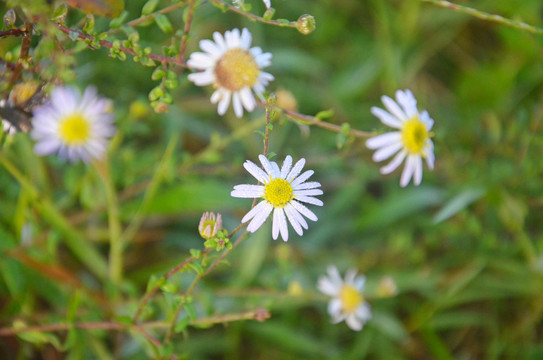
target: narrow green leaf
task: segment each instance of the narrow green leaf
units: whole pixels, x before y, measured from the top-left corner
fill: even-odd
[[[118,28],[123,24],[125,20],[128,15],[128,13],[127,11],[123,11],[121,15],[118,17],[110,21],[109,27],[112,29],[117,28]]]
[[[144,16],[149,14],[155,11],[155,9],[159,2],[159,0],[148,0],[144,5],[142,8],[141,15]]]
[[[191,320],[195,320],[197,315],[196,314],[196,310],[193,304],[189,303],[185,303],[184,308],[187,313],[189,316]]]
[[[468,206],[482,197],[486,194],[486,190],[481,188],[470,188],[472,189],[467,189],[461,192],[448,201],[434,217],[433,219],[434,225],[444,221],[453,216]]]
[[[324,110],[319,112],[314,116],[317,118],[321,120],[323,120],[332,117],[334,114],[334,110],[332,109],[328,109],[330,110]]]
[[[175,333],[179,333],[183,331],[189,324],[191,320],[190,317],[187,316],[178,321],[174,327],[174,331]]]
[[[155,21],[158,26],[164,33],[168,33],[172,31],[174,29],[173,28],[169,20],[166,15],[162,14],[158,14],[155,18]]]

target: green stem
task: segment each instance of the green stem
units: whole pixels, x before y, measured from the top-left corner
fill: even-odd
[[[423,2],[426,2],[472,16],[484,20],[498,23],[514,28],[530,32],[531,33],[539,35],[543,35],[543,29],[530,25],[526,23],[517,21],[503,17],[502,16],[488,13],[472,8],[465,6],[452,3],[448,1],[442,0],[419,0]]]
[[[179,137],[179,133],[174,133],[170,138],[161,160],[149,184],[145,193],[140,207],[122,236],[120,241],[123,247],[129,242],[131,241],[141,226],[148,208],[166,174],[171,157],[177,145]]]
[[[269,19],[264,19],[264,18],[248,12],[242,10],[230,4],[229,4],[222,0],[209,0],[211,3],[222,10],[226,10],[226,9],[239,14],[248,18],[253,21],[254,21],[276,26],[283,27],[297,28],[297,21],[281,21]]]
[[[122,228],[120,220],[118,200],[114,184],[111,175],[109,159],[104,162],[95,162],[94,164],[97,172],[102,180],[106,191],[109,229],[110,246],[109,259],[109,277],[113,284],[118,285],[122,280],[123,258],[123,248],[121,240],[121,236]]]

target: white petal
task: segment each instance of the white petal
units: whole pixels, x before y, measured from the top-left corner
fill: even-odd
[[[296,200],[300,201],[314,205],[319,206],[323,206],[323,202],[320,200],[316,198],[310,196],[300,195],[295,196]]]
[[[401,163],[407,155],[407,152],[404,150],[402,150],[394,157],[392,161],[391,161],[385,166],[380,169],[381,174],[388,174],[395,170]]]
[[[310,210],[302,204],[296,201],[297,200],[293,200],[289,202],[296,210],[310,220],[314,221],[318,220],[317,216]]]
[[[246,161],[243,165],[246,170],[261,183],[267,183],[269,179],[269,176],[260,168],[255,164],[249,160],[246,160]]]
[[[264,186],[258,185],[237,185],[231,193],[231,196],[241,198],[255,198],[260,197],[264,195]]]
[[[361,292],[363,291],[366,279],[364,275],[360,275],[355,278],[353,283],[356,289]]]
[[[230,103],[230,101],[231,93],[226,91],[225,91],[221,93],[221,99],[218,105],[218,114],[220,115],[224,115],[226,112]]]
[[[325,276],[322,276],[318,278],[317,289],[324,294],[332,297],[337,296],[338,293],[340,289],[332,282]]]
[[[243,105],[247,111],[252,112],[256,106],[256,102],[254,97],[249,87],[243,87],[239,92],[241,101]]]
[[[338,289],[342,287],[343,285],[343,280],[336,266],[334,265],[328,265],[327,268],[327,272],[331,281],[338,287]]]
[[[249,49],[250,46],[252,41],[252,36],[248,29],[244,27],[241,33],[241,37],[240,41],[241,43],[241,47],[244,49]]]
[[[349,327],[350,328],[355,331],[359,331],[362,330],[363,326],[363,322],[354,314],[351,314],[345,319],[346,323]]]
[[[420,156],[416,156],[414,161],[415,165],[413,180],[413,184],[416,186],[420,185],[422,178],[423,173],[422,164],[422,160]]]
[[[356,310],[356,314],[361,320],[365,322],[371,319],[371,310],[369,305],[367,304],[369,303],[364,302],[363,304],[359,306]]]
[[[430,170],[433,170],[434,166],[434,160],[435,160],[433,148],[433,142],[430,140],[428,140],[426,146],[424,150],[424,152],[426,156],[426,161],[428,166]]]
[[[305,159],[303,158],[297,162],[287,176],[286,180],[290,182],[291,181],[299,175],[305,164]]]
[[[409,155],[411,156],[408,156],[405,164],[402,173],[400,181],[400,186],[403,187],[407,186],[415,170],[417,156],[413,155]]]
[[[217,89],[219,90],[214,91],[210,98],[210,102],[214,104],[220,101],[221,97],[222,99],[223,92],[221,89]]]
[[[234,92],[232,96],[232,102],[235,115],[239,118],[241,118],[243,115],[243,108],[242,106],[240,97],[239,92]]]
[[[294,219],[297,223],[301,225],[302,228],[307,229],[308,229],[308,225],[304,218],[303,217],[296,209],[292,204],[293,203],[287,203],[284,208],[286,213],[289,218],[290,219]],[[298,234],[301,235],[303,234]]]
[[[408,118],[418,115],[417,102],[410,90],[406,89],[405,91],[398,90],[396,93],[396,99],[403,109]]]
[[[273,209],[273,206],[269,203],[265,201],[262,201],[261,204],[263,203],[264,204],[259,212],[255,215],[253,219],[249,224],[247,228],[248,232],[255,232],[265,221],[266,220]]]
[[[323,193],[324,192],[320,189],[310,189],[306,190],[296,190],[292,193],[297,197],[302,196],[313,196],[322,195]]]
[[[203,39],[205,40],[201,40],[199,44],[201,49],[210,54],[216,57],[222,56],[222,52],[216,44],[212,41],[208,39]]]
[[[344,282],[348,284],[354,285],[354,280],[357,274],[357,270],[355,269],[348,269],[346,273]]]
[[[211,84],[215,81],[215,77],[211,71],[206,71],[202,72],[192,73],[188,75],[188,79],[198,86],[206,86]],[[213,100],[212,103],[214,103]]]
[[[382,123],[393,128],[401,128],[402,124],[401,121],[400,121],[390,114],[384,110],[378,107],[372,107],[371,109],[371,113],[380,119]]]
[[[382,161],[387,159],[400,150],[403,146],[401,142],[396,142],[380,148],[374,153],[372,157],[373,161],[378,162]]]
[[[331,316],[335,318],[339,316],[341,312],[342,308],[342,304],[340,300],[338,299],[333,299],[329,302],[328,307],[328,312]],[[333,321],[337,322],[339,321],[335,320]]]
[[[394,100],[387,96],[383,96],[381,99],[387,110],[397,118],[403,122],[404,121],[408,120],[407,116],[406,115],[397,104]]]
[[[271,166],[272,164],[273,172],[273,177],[275,178],[279,178],[280,174],[280,170],[279,167],[276,162],[272,161],[270,161]]]
[[[322,185],[318,182],[309,182],[298,185],[292,187],[296,190],[312,189],[320,187]],[[292,186],[292,183],[291,184]]]
[[[287,155],[282,165],[282,167],[280,173],[280,177],[281,179],[285,179],[287,175],[291,168],[292,164],[292,157],[289,155]],[[294,186],[293,184],[290,185]]]
[[[250,220],[254,218],[257,214],[261,213],[267,206],[268,203],[265,201],[263,201],[259,203],[254,207],[242,218],[241,223],[245,223]]]
[[[303,230],[299,222],[298,223],[298,218],[304,219],[300,216],[297,217],[293,214],[297,214],[299,215],[295,209],[294,208],[285,206],[284,211],[290,223],[298,235],[302,236],[303,234]]]
[[[186,64],[193,68],[198,69],[205,69],[213,67],[215,65],[216,59],[215,57],[209,54],[201,52],[196,52],[191,54],[189,59]]]
[[[59,149],[61,145],[60,141],[54,138],[50,138],[52,139],[45,139],[35,144],[34,148],[34,152],[38,155],[42,156],[44,155],[48,155],[54,153]]]
[[[271,178],[276,178],[275,174],[275,170],[270,162],[263,154],[259,155],[259,159],[264,169]]]
[[[288,229],[286,220],[285,215],[282,208],[275,208],[273,218],[273,239],[276,240],[280,231],[281,235],[281,236],[285,242],[288,241]]]
[[[397,143],[401,143],[401,133],[397,131],[393,131],[395,132],[390,132],[375,136],[371,138],[366,141],[366,146],[371,149],[376,149]]]
[[[262,49],[260,47],[256,46],[257,47],[254,47],[249,50],[251,54],[252,54],[255,59],[256,60],[262,53]]]
[[[259,75],[258,80],[260,82],[264,85],[267,85],[269,81],[273,81],[274,80],[274,76],[273,75],[263,71],[261,71]]]
[[[433,128],[434,122],[434,121],[429,115],[427,111],[426,110],[422,112],[420,116],[420,120],[427,126],[427,130],[429,131]]]
[[[218,32],[214,32],[213,35],[213,39],[215,40],[216,46],[222,51],[220,52],[224,52],[228,49],[227,48],[223,35]]]
[[[299,183],[300,184],[303,183],[305,181],[314,174],[314,171],[312,170],[307,170],[298,177],[291,182],[291,186],[292,184],[293,188],[297,188]]]

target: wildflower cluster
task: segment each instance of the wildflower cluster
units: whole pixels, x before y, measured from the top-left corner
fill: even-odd
[[[257,183],[235,185],[229,194],[236,198],[253,199],[253,205],[238,222],[237,229],[229,233],[223,226],[223,217],[220,213],[205,212],[199,221],[198,232],[203,241],[204,250],[191,250],[191,257],[159,279],[153,280],[134,317],[132,326],[155,293],[162,290],[177,308],[170,317],[173,322],[165,341],[169,342],[172,332],[180,331],[196,318],[191,292],[200,280],[227,256],[247,233],[255,233],[271,217],[271,236],[274,241],[280,236],[285,243],[289,240],[289,224],[298,236],[309,230],[309,221],[318,222],[313,206],[322,207],[324,203],[319,196],[324,195],[321,182],[309,180],[315,174],[313,170],[304,170],[306,159],[302,157],[295,162],[293,156],[287,154],[280,166],[268,152],[269,131],[282,114],[294,114],[298,105],[295,98],[286,90],[278,90],[278,96],[266,94],[266,88],[276,77],[263,70],[272,64],[272,54],[253,44],[253,36],[247,28],[227,30],[223,33],[214,32],[211,39],[199,40],[200,51],[191,53],[185,63],[185,52],[194,4],[193,0],[185,18],[186,30],[181,36],[181,44],[164,48],[164,55],[154,54],[150,47],[143,49],[135,32],[128,34],[128,41],[108,41],[108,34],[94,32],[94,16],[88,16],[82,32],[64,26],[65,11],[54,25],[71,39],[96,48],[103,46],[108,47],[110,56],[123,61],[130,55],[143,66],[156,67],[151,78],[161,83],[149,92],[149,100],[157,113],[166,112],[173,99],[169,91],[177,88],[179,74],[173,70],[175,65],[183,66],[187,79],[196,86],[213,88],[209,100],[216,105],[218,114],[223,117],[231,106],[237,119],[256,110],[259,104],[266,109],[266,129],[263,154],[258,154],[259,166],[249,159],[242,165]],[[71,83],[59,80],[42,85],[31,81],[25,86],[10,83],[11,95],[0,101],[3,130],[11,134],[22,128],[21,121],[3,115],[11,113],[5,109],[16,108],[31,119],[27,125],[30,138],[34,140],[34,153],[40,156],[55,154],[71,163],[81,161],[85,164],[93,163],[101,176],[100,164],[107,163],[108,143],[116,134],[113,102],[99,95],[95,86],[88,86],[82,93],[73,85],[50,85]],[[373,106],[370,112],[393,131],[378,135],[360,132],[368,138],[365,144],[373,152],[372,159],[376,162],[392,159],[379,170],[384,175],[392,173],[404,163],[399,185],[405,188],[411,181],[416,187],[422,183],[424,160],[431,171],[434,167],[433,120],[426,111],[419,111],[415,97],[409,89],[396,91],[395,99],[383,95],[382,100],[385,109]],[[317,289],[330,298],[328,311],[333,323],[345,322],[350,329],[360,331],[371,318],[371,310],[364,292],[366,278],[353,269],[347,271],[343,279],[335,266],[329,265],[325,276],[318,278]],[[139,212],[124,232],[113,180],[105,179],[110,225],[110,262],[108,270],[112,283],[120,286],[122,267],[119,260],[131,234],[135,234],[142,221]],[[300,125],[308,133],[308,124],[319,125],[337,132],[345,138],[352,132],[349,123],[341,126],[321,121],[329,115],[313,117],[297,114],[299,119],[309,121]],[[175,273],[193,269],[198,274],[191,286],[180,296],[178,286],[168,281]],[[172,26],[162,13],[152,12],[159,2],[150,0],[142,16],[150,15],[164,32],[172,31]],[[398,290],[392,278],[387,278],[379,284],[378,293],[380,297],[394,297]],[[314,17],[303,15],[292,25],[305,35],[315,28]],[[180,325],[175,323],[182,308],[191,316]],[[154,177],[149,192],[145,194],[143,212],[156,185]],[[270,0],[263,0],[266,10],[267,18],[274,15]],[[229,6],[244,12],[244,2],[240,0]],[[290,288],[291,295],[303,293],[299,284]],[[37,93],[43,94],[39,102],[26,106]],[[269,314],[260,311],[252,318],[265,320]],[[236,232],[246,228],[236,241],[230,242]],[[32,35],[32,28],[24,34]],[[122,31],[130,32],[129,26]],[[226,223],[232,218],[225,216]]]

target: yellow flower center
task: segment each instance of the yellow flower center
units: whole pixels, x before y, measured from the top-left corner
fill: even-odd
[[[226,51],[216,64],[214,70],[218,85],[233,92],[238,91],[246,86],[250,87],[254,85],[258,78],[260,71],[252,54],[247,50],[239,48],[235,48]]]
[[[215,226],[216,222],[215,220],[206,220],[203,222],[201,236],[205,239],[211,239],[216,233],[214,234],[213,230]],[[208,232],[208,228],[209,226],[209,230]]]
[[[283,179],[278,178],[273,180],[265,186],[265,191],[264,198],[269,202],[275,207],[283,207],[290,201],[294,198],[293,193],[292,187],[289,182]]]
[[[86,117],[79,113],[74,113],[66,116],[60,121],[59,129],[60,137],[65,144],[70,145],[80,145],[84,143],[89,140],[90,134],[90,125]]]
[[[339,293],[339,297],[342,304],[342,308],[343,312],[348,313],[352,313],[363,303],[364,299],[362,295],[354,286],[350,285],[343,285]]]
[[[422,150],[424,148],[426,141],[430,138],[432,134],[428,132],[426,125],[419,119],[418,115],[415,115],[404,123],[401,132],[403,145],[406,150],[410,155],[414,155],[419,154],[425,156]]]

